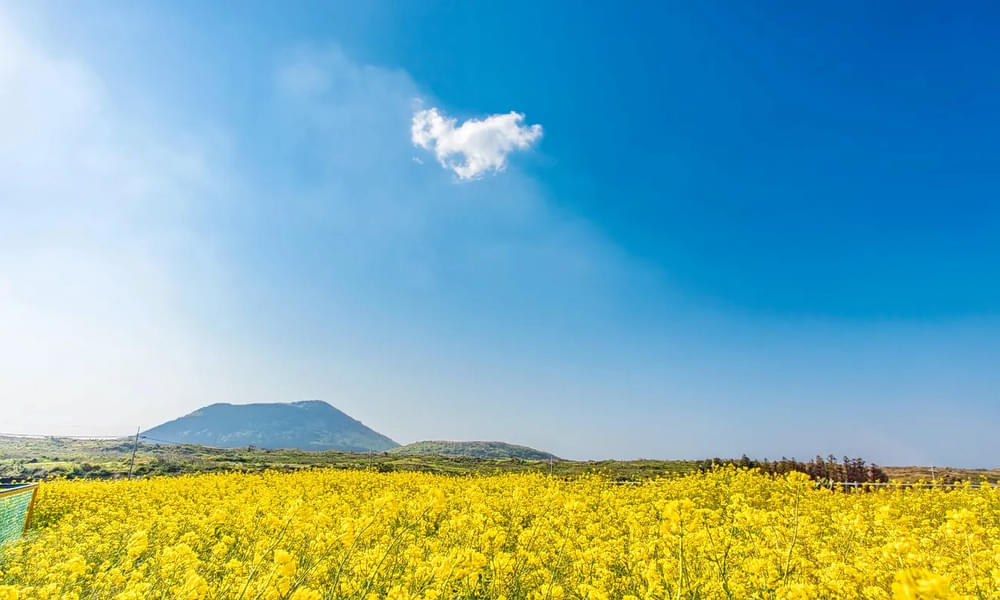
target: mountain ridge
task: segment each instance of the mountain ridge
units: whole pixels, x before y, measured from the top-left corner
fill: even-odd
[[[310,450],[338,450],[359,452],[386,451],[399,446],[394,440],[377,432],[323,400],[303,400],[285,403],[263,403],[235,404],[223,402],[210,404],[141,433],[147,439],[171,443],[189,443],[226,448],[249,446],[272,449],[282,448]]]

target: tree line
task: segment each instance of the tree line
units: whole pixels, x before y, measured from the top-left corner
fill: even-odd
[[[755,468],[770,474],[783,474],[791,472],[800,472],[819,482],[858,482],[881,483],[888,482],[889,477],[878,465],[866,463],[865,459],[844,457],[839,462],[832,454],[825,458],[818,455],[810,461],[803,462],[783,457],[779,460],[758,460],[749,458],[745,454],[738,459],[724,459],[716,458],[696,462],[698,470],[705,471],[723,465],[733,465],[738,467]]]

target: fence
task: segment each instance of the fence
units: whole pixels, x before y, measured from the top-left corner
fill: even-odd
[[[19,538],[27,528],[34,505],[38,487],[37,483],[27,484],[0,485],[0,546]]]
[[[869,487],[910,488],[942,488],[946,489],[955,488],[963,488],[968,487],[975,488],[988,487],[986,488],[1000,487],[1000,484],[994,483],[964,483],[960,482],[956,483],[928,482],[917,483],[881,482],[817,482],[817,487],[832,487],[853,488],[855,489]]]
[[[934,488],[949,489],[970,487],[971,488],[995,488],[1000,487],[1000,483],[961,483],[926,482],[914,483],[892,482],[843,482],[815,481],[814,484],[816,489],[833,489],[840,488],[845,490],[850,489],[882,488],[898,489],[907,488],[921,488],[930,489]],[[651,480],[617,480],[609,482],[613,485],[643,485]],[[563,481],[573,481],[568,478]]]

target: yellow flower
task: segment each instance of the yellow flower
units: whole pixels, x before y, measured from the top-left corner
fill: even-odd
[[[948,579],[942,576],[936,575],[924,569],[907,569],[898,572],[892,585],[893,600],[944,600],[958,597],[951,592]]]
[[[183,600],[202,600],[205,596],[208,590],[208,585],[205,579],[193,570],[188,570],[185,575],[184,580],[182,585],[175,589],[174,597]]]
[[[321,600],[322,595],[317,591],[307,587],[303,587],[298,589],[291,595],[290,600]]]
[[[875,488],[851,494],[816,488],[800,475],[772,476],[751,470],[722,467],[707,473],[651,480],[638,485],[617,485],[598,475],[560,482],[541,475],[498,475],[461,478],[426,474],[315,470],[291,473],[229,473],[124,481],[51,481],[41,485],[35,511],[37,526],[32,535],[3,549],[0,600],[91,598],[116,600],[177,599],[318,600],[328,594],[358,600],[438,600],[454,598],[549,600],[638,600],[642,598],[768,598],[779,600],[826,598],[916,599],[965,598],[1000,599],[1000,525],[995,516],[1000,488],[913,489]]]
[[[295,574],[296,567],[295,563],[291,555],[285,550],[281,549],[277,549],[274,554],[274,562],[278,575],[285,577],[290,577]]]
[[[75,554],[61,565],[62,569],[72,576],[75,577],[84,573],[87,569],[87,565],[84,559],[80,555]]]
[[[126,551],[126,553],[129,559],[133,560],[145,551],[148,546],[148,533],[144,530],[140,530],[132,535],[129,540]]]

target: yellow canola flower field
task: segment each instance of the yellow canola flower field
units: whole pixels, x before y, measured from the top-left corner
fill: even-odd
[[[1000,491],[994,488],[942,490],[899,489],[846,493],[818,490],[801,474],[774,478],[753,471],[722,469],[712,472],[621,487],[598,477],[566,482],[539,475],[506,475],[458,478],[423,474],[332,471],[250,474],[218,474],[129,481],[57,481],[42,484],[31,533],[21,542],[0,550],[0,600],[27,599],[398,600],[493,599],[498,600],[781,599],[1000,598]]]

